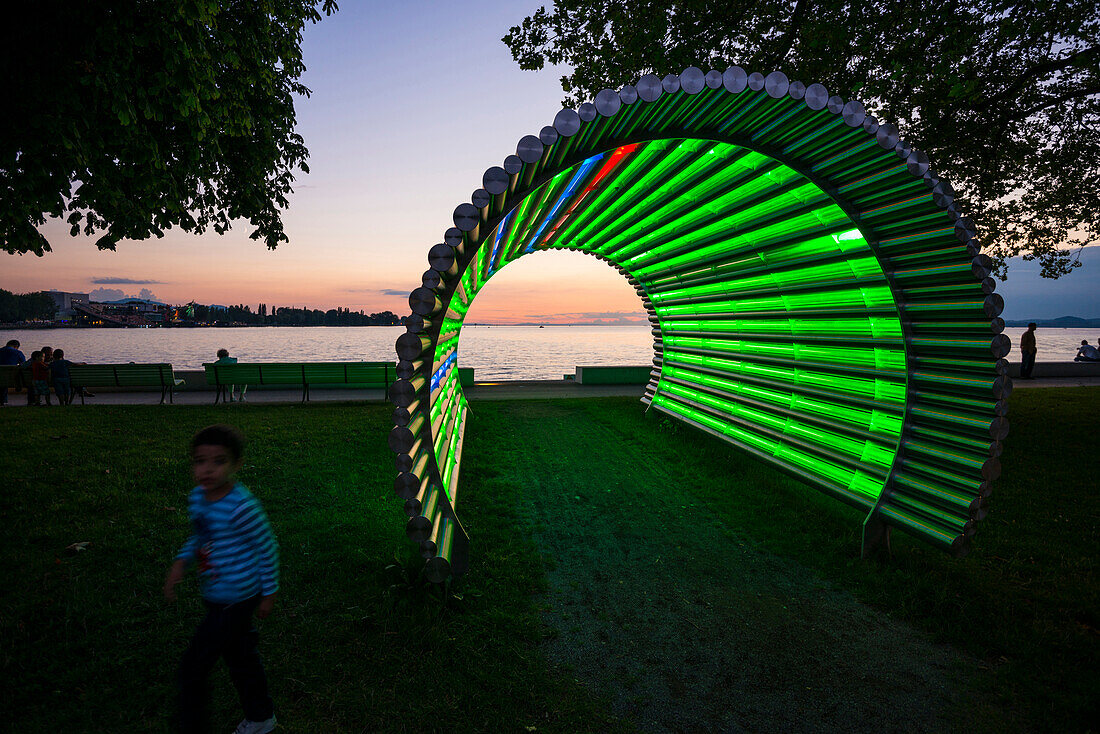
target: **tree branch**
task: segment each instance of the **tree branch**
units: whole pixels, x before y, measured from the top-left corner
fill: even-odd
[[[1100,48],[1092,47],[1070,55],[1062,59],[1048,61],[1034,66],[1020,75],[1015,81],[1003,90],[977,105],[970,107],[974,111],[981,111],[990,107],[1017,93],[1034,79],[1040,76],[1062,70],[1082,60],[1086,62],[1100,53]]]
[[[806,6],[809,4],[808,0],[797,0],[794,10],[792,14],[790,23],[787,30],[779,40],[776,52],[776,56],[777,62],[782,62],[790,51],[793,45],[796,36],[800,28]]]
[[[1026,119],[1031,115],[1048,107],[1075,99],[1083,98],[1096,94],[1100,94],[1100,83],[1089,87],[1085,87],[1071,91],[1059,96],[1047,98],[1040,103],[1011,116],[1006,115],[1002,115],[1001,119],[1006,122],[1011,122]]]

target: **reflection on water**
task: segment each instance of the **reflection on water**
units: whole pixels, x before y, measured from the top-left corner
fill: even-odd
[[[72,361],[101,362],[170,362],[179,370],[200,370],[203,362],[214,361],[217,349],[224,347],[241,361],[383,361],[396,359],[394,344],[404,327],[244,327],[236,328],[110,329],[63,329],[0,331],[0,344],[12,338],[19,339],[26,355],[44,345],[63,348]],[[561,379],[578,365],[649,365],[652,359],[652,338],[649,323],[632,326],[466,326],[461,332],[459,363],[474,368],[478,380]],[[1071,361],[1082,338],[1096,345],[1100,329],[1038,329],[1039,361]],[[1017,361],[1020,336],[1025,329],[1012,327],[1005,330],[1014,347],[1008,359]]]

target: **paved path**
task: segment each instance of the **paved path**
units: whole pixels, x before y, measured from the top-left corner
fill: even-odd
[[[470,401],[487,400],[537,400],[541,399],[631,396],[641,397],[644,391],[643,385],[584,385],[569,381],[526,381],[479,382],[465,389]],[[350,389],[311,389],[310,402],[354,401],[385,402],[384,390]],[[105,405],[155,404],[160,400],[157,392],[141,391],[114,392],[97,391],[94,397],[85,399],[86,406]],[[1100,377],[1086,377],[1019,379],[1013,381],[1015,389],[1062,387],[1100,386]],[[301,389],[269,390],[250,389],[247,395],[247,403],[285,403],[300,402]],[[213,404],[214,395],[213,391],[182,391],[175,394],[174,403],[185,405]],[[12,407],[26,406],[25,394],[13,394],[8,397]],[[76,398],[74,405],[80,407],[80,399]]]

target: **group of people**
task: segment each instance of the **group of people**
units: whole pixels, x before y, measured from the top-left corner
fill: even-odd
[[[15,366],[24,368],[20,373],[24,375],[23,383],[26,388],[28,405],[51,405],[50,390],[52,386],[59,405],[70,405],[76,392],[72,385],[70,368],[73,363],[66,359],[63,349],[54,349],[48,346],[32,352],[29,361],[20,349],[20,342],[12,338],[0,351],[0,366]],[[8,387],[0,388],[0,405],[8,405]],[[91,395],[85,391],[85,396]]]
[[[1100,362],[1100,339],[1097,340],[1098,347],[1091,346],[1087,340],[1083,340],[1074,359],[1075,362]]]
[[[1033,322],[1028,324],[1027,329],[1022,336],[1020,342],[1021,358],[1020,379],[1035,379],[1031,376],[1034,368],[1037,352],[1035,332],[1037,324]],[[1100,363],[1100,339],[1097,340],[1098,347],[1092,346],[1087,340],[1082,340],[1074,360],[1075,362]]]

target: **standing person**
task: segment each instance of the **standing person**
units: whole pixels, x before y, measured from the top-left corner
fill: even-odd
[[[31,357],[32,383],[31,391],[33,394],[33,402],[29,403],[36,406],[41,405],[40,398],[45,397],[45,405],[51,405],[49,394],[49,379],[50,373],[49,369],[45,363],[42,351],[34,351]]]
[[[274,729],[276,722],[261,658],[257,650],[258,635],[251,618],[265,619],[272,611],[279,582],[278,545],[261,503],[233,475],[241,466],[245,440],[235,428],[227,425],[213,425],[199,431],[191,441],[192,468],[197,485],[190,493],[189,514],[193,531],[170,568],[163,588],[167,600],[175,600],[175,587],[182,579],[189,564],[196,562],[206,611],[183,658],[178,675],[180,699],[180,723],[184,732],[202,731],[206,722],[206,680],[218,657],[224,657],[246,716],[236,729],[237,734],[266,734]]]
[[[73,395],[71,384],[71,375],[69,369],[72,363],[64,357],[64,349],[57,349],[54,353],[54,359],[49,363],[49,367],[54,389],[59,405],[68,405],[72,403]]]
[[[1020,375],[1022,379],[1032,379],[1031,374],[1036,360],[1037,350],[1035,331],[1037,327],[1037,323],[1031,322],[1020,340],[1020,347],[1022,355],[1021,362]]]
[[[19,340],[12,339],[7,342],[5,347],[0,348],[0,365],[21,367],[26,361],[25,355],[19,350],[20,344]],[[4,387],[0,389],[0,405],[7,405],[8,401],[8,388]]]

